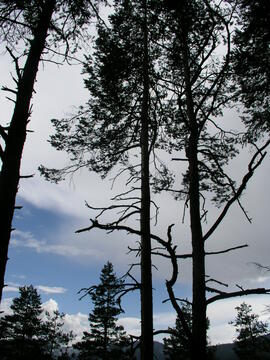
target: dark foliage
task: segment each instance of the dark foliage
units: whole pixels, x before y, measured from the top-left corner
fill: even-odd
[[[108,261],[104,266],[101,272],[99,285],[90,288],[86,290],[86,293],[90,295],[93,305],[93,310],[89,315],[90,329],[89,333],[85,331],[81,342],[75,344],[74,348],[80,350],[79,357],[81,360],[95,358],[104,360],[111,359],[132,359],[129,349],[130,344],[127,336],[122,326],[117,325],[117,317],[122,312],[117,301],[117,294],[123,290],[123,281],[115,276],[117,275],[113,271],[113,265]]]
[[[40,337],[42,333],[42,326],[40,316],[42,312],[40,296],[36,293],[38,292],[32,286],[20,288],[20,296],[14,299],[11,308],[13,314],[2,317],[0,321],[1,327],[1,349],[5,352],[8,359],[27,359],[31,356],[41,356],[42,354],[41,347],[42,349],[42,342]]]
[[[168,338],[164,338],[164,353],[168,359],[173,360],[179,359],[180,360],[190,359],[190,353],[188,343],[188,339],[184,330],[181,322],[179,318],[176,318],[175,327],[169,330],[176,331]],[[192,324],[192,308],[190,304],[186,303],[187,304],[182,304],[181,309],[187,323],[191,330]]]
[[[57,351],[60,359],[65,354],[64,350],[62,354],[62,348],[65,349],[69,342],[73,337],[71,333],[66,333],[62,330],[64,314],[55,311],[53,315],[45,313],[45,319],[42,320],[43,310],[41,304],[41,299],[34,287],[31,285],[19,288],[19,297],[14,298],[11,306],[12,314],[4,316],[0,318],[0,349],[1,359],[12,360],[41,359],[48,360],[56,358]]]
[[[172,333],[169,338],[164,338],[164,354],[167,360],[191,360],[190,354],[189,343],[189,339],[180,319],[177,316],[174,328],[168,328]],[[192,307],[191,303],[187,302],[181,302],[181,310],[187,324],[190,329],[192,329]],[[208,347],[207,352],[207,360],[214,359],[215,347]],[[207,329],[209,329],[210,324],[207,318]]]
[[[268,359],[270,358],[269,354],[270,350],[270,340],[264,335],[268,335],[268,323],[259,320],[259,315],[252,313],[252,307],[244,302],[241,305],[236,307],[237,312],[237,316],[235,320],[230,323],[235,326],[236,333],[238,334],[235,343],[235,347],[234,349],[239,359],[253,360]]]
[[[248,128],[248,139],[253,140],[270,133],[270,38],[270,2],[267,0],[242,0],[236,2],[238,7],[239,24],[234,39],[235,44],[234,57],[234,69],[237,81],[241,87],[240,95],[245,107],[245,115],[243,119]]]

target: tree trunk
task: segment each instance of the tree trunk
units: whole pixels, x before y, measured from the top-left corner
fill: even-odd
[[[147,9],[147,0],[143,1],[144,14],[143,37],[144,37],[143,72],[143,94],[141,120],[141,219],[140,217],[141,237],[141,360],[153,360],[153,315],[152,292],[152,276],[151,253],[150,220],[150,196],[149,173],[149,100],[149,80],[148,65],[149,67],[148,50]]]
[[[198,354],[200,354],[200,359],[206,359],[206,306],[205,283],[205,260],[204,243],[202,237],[202,233],[200,217],[199,185],[198,161],[197,156],[197,144],[196,140],[191,134],[189,142],[189,185],[190,207],[190,222],[192,243],[193,265],[192,274],[193,282],[193,299],[192,303],[193,305],[192,330],[191,355],[192,360],[198,359]]]
[[[198,359],[198,353],[201,360],[206,359],[206,355],[207,337],[206,333],[207,329],[206,314],[206,299],[205,276],[205,254],[203,237],[201,224],[200,205],[199,178],[198,155],[198,143],[199,131],[194,109],[189,62],[189,52],[187,41],[187,29],[181,28],[182,44],[182,55],[184,67],[184,72],[185,90],[187,105],[187,113],[190,130],[190,134],[186,151],[189,164],[189,193],[190,215],[190,221],[192,248],[192,291],[193,295],[192,308],[192,330],[191,353],[191,360]]]
[[[5,270],[8,257],[8,250],[12,227],[12,222],[15,206],[16,195],[18,190],[20,175],[20,167],[23,149],[26,136],[27,122],[28,124],[30,113],[30,104],[37,72],[42,52],[44,48],[50,22],[55,6],[55,0],[47,0],[44,5],[38,24],[33,34],[33,38],[23,71],[21,79],[19,79],[15,106],[5,143],[5,150],[3,156],[2,167],[0,175],[0,202],[1,224],[0,264],[0,302],[1,302],[4,283]]]

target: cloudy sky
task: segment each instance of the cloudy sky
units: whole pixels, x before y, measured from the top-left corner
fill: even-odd
[[[86,298],[80,301],[77,293],[80,289],[97,283],[100,271],[106,261],[110,259],[119,277],[123,275],[134,260],[132,256],[127,254],[127,245],[134,245],[136,239],[125,234],[115,233],[109,234],[99,231],[89,233],[75,234],[76,230],[89,225],[89,219],[96,215],[84,206],[85,201],[95,206],[104,206],[111,203],[110,199],[124,188],[121,179],[112,190],[110,179],[103,181],[96,175],[82,171],[58,185],[45,182],[39,175],[37,169],[40,164],[51,167],[60,167],[68,162],[67,157],[51,148],[48,139],[53,130],[50,124],[50,118],[60,118],[73,113],[78,105],[82,105],[87,99],[87,93],[83,87],[83,79],[80,66],[58,66],[51,64],[40,65],[33,101],[33,112],[29,128],[35,132],[28,134],[23,156],[22,175],[35,174],[32,179],[22,180],[17,199],[17,205],[23,205],[23,209],[15,212],[13,237],[10,246],[4,297],[2,308],[7,311],[13,297],[18,296],[18,286],[33,284],[42,296],[45,309],[58,309],[66,313],[66,329],[73,329],[79,334],[88,327],[87,317],[91,307],[90,301]],[[270,287],[270,273],[261,272],[251,263],[258,262],[264,265],[270,265],[269,256],[269,216],[270,212],[268,179],[270,167],[269,155],[250,183],[243,199],[243,203],[253,221],[250,225],[238,207],[234,205],[229,215],[216,233],[207,243],[207,250],[216,251],[248,243],[249,247],[232,253],[207,258],[207,275],[231,285],[230,290],[236,290],[235,284],[247,287]],[[154,198],[160,207],[159,223],[152,231],[161,236],[165,236],[168,224],[175,223],[173,235],[179,251],[185,253],[190,250],[190,239],[188,217],[185,224],[181,223],[183,204],[174,202],[168,195]],[[163,260],[153,259],[158,270],[153,269],[154,285],[154,320],[156,329],[166,328],[174,325],[175,315],[169,303],[161,304],[166,297],[164,284],[170,273],[170,264]],[[210,336],[212,343],[232,341],[234,335],[233,327],[227,324],[235,317],[235,309],[244,299],[232,299],[209,306],[209,316],[211,324]],[[139,334],[139,294],[134,294],[124,299],[123,304],[125,311],[120,320],[127,330],[135,334]],[[179,280],[176,288],[177,296],[182,298],[190,297],[190,279],[191,271],[189,259],[181,263]],[[0,55],[1,85],[12,86],[11,74],[13,70],[8,54]],[[246,171],[248,158],[253,154],[246,150],[231,166],[230,170],[238,178]],[[0,92],[1,124],[7,124],[12,113],[12,104],[5,99],[5,92]],[[270,303],[270,298],[266,296],[252,296],[244,300],[253,305],[253,310],[261,315],[266,305]],[[225,118],[231,127],[237,124],[235,112],[228,112]],[[205,231],[218,215],[218,208],[209,212],[208,222],[205,226]],[[262,318],[266,319],[268,315],[264,314]],[[134,274],[138,275],[136,268]]]

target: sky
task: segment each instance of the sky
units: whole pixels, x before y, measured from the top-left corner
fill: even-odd
[[[22,175],[35,174],[33,178],[21,180],[16,205],[23,205],[23,210],[16,210],[13,225],[16,229],[12,235],[9,251],[9,258],[6,275],[6,285],[2,309],[8,311],[12,298],[18,296],[18,287],[33,284],[41,295],[44,308],[52,310],[57,309],[66,314],[65,323],[66,330],[74,330],[79,337],[83,331],[88,329],[88,315],[92,308],[89,297],[79,300],[78,290],[98,283],[101,269],[108,260],[112,262],[118,276],[122,276],[135,260],[132,254],[127,254],[129,246],[136,244],[136,238],[126,234],[118,233],[109,234],[96,230],[89,233],[75,234],[75,230],[89,226],[89,219],[95,217],[95,213],[86,208],[85,201],[95,206],[105,206],[111,203],[111,198],[125,188],[121,178],[112,189],[112,183],[109,179],[101,180],[98,175],[83,170],[59,185],[46,182],[39,174],[37,169],[40,164],[51,167],[60,167],[68,163],[67,155],[55,151],[48,142],[49,137],[53,132],[49,119],[66,117],[76,112],[76,107],[85,103],[88,95],[83,85],[83,79],[80,66],[45,64],[40,66],[33,101],[33,111],[29,128],[35,132],[28,133],[22,161]],[[253,263],[257,262],[269,266],[269,216],[270,212],[268,179],[270,164],[269,155],[258,170],[245,192],[243,203],[253,221],[249,225],[240,209],[235,205],[215,235],[207,242],[207,250],[216,251],[248,243],[248,248],[230,253],[207,258],[207,274],[222,282],[230,284],[230,290],[237,290],[236,283],[246,288],[270,286],[270,273],[259,271]],[[270,316],[264,313],[265,308],[270,302],[269,296],[254,296],[243,298],[231,299],[212,304],[208,310],[211,325],[209,336],[212,344],[232,341],[235,335],[233,327],[227,323],[236,317],[235,307],[244,300],[253,306],[253,310],[265,320]],[[188,217],[182,225],[183,204],[175,201],[168,195],[154,197],[160,208],[159,224],[152,228],[154,233],[165,237],[168,225],[175,223],[173,230],[173,239],[177,243],[179,252],[184,253],[190,251],[190,238]],[[165,280],[170,274],[170,264],[163,259],[154,258],[153,262],[157,268],[153,268],[154,322],[155,329],[165,329],[169,326],[173,326],[175,321],[175,312],[168,302],[162,303],[167,297],[165,289]],[[139,293],[126,296],[122,303],[125,313],[121,315],[119,322],[124,326],[127,332],[138,335],[140,331],[140,316]],[[176,288],[177,297],[191,298],[191,269],[189,260],[185,260],[181,263],[179,279]],[[2,53],[0,57],[1,85],[12,86],[11,73],[14,73],[8,54]],[[242,155],[230,165],[230,171],[239,179],[247,167],[247,162],[253,153],[244,148]],[[1,125],[9,122],[12,112],[12,104],[5,99],[6,93],[0,91]],[[229,127],[233,128],[238,122],[236,112],[230,111],[224,115]],[[211,209],[204,230],[208,228],[217,216],[220,209]],[[139,269],[134,268],[134,275],[138,277]],[[109,177],[117,175],[117,169]]]

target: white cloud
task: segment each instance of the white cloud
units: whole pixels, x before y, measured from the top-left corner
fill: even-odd
[[[62,223],[60,227],[56,229],[54,233],[48,235],[48,239],[38,239],[30,232],[25,232],[17,230],[13,233],[12,238],[10,243],[12,247],[33,249],[32,250],[39,254],[53,254],[65,257],[77,262],[85,264],[89,264],[89,260],[99,263],[108,260],[121,267],[121,271],[127,271],[127,262],[132,263],[134,258],[133,254],[126,256],[128,244],[129,245],[133,246],[135,237],[127,237],[125,233],[116,232],[112,234],[107,234],[102,231],[94,230],[91,233],[87,232],[80,234],[75,234],[75,230],[81,227],[81,224],[70,222],[71,221]]]
[[[66,292],[68,290],[62,287],[54,287],[39,285],[38,285],[34,287],[38,288],[36,289],[43,293],[48,294],[62,294]]]
[[[173,327],[175,324],[176,315],[175,312],[166,312],[162,313],[154,313],[153,317],[154,325],[154,329],[157,330],[167,330],[168,327]],[[140,336],[141,332],[141,322],[140,318],[136,317],[122,317],[118,320],[117,324],[122,325],[127,333],[136,336]],[[161,334],[157,336],[155,336],[155,340],[159,341],[163,341],[162,340],[166,335]]]
[[[62,287],[53,286],[41,285],[36,285],[38,286],[33,286],[37,289],[39,293],[50,294],[63,294],[68,290]],[[5,288],[4,286],[4,292],[17,292],[19,291],[19,287],[24,286],[17,283],[15,283],[9,282]],[[58,308],[57,302],[55,300],[51,299],[49,300],[42,305],[46,306],[44,307],[53,305],[54,303],[53,307],[57,307],[55,309],[56,311]],[[5,300],[6,299],[2,300],[5,301]]]
[[[3,292],[17,292],[19,291],[18,287],[13,286],[9,285],[7,285],[3,290]]]
[[[67,185],[57,185],[46,182],[37,175],[36,177],[24,183],[19,194],[19,196],[38,208],[45,209],[64,214],[65,215],[70,215],[74,217],[87,218],[87,213],[89,212],[85,209],[84,202],[84,198],[75,192],[76,191]],[[33,191],[33,188],[38,189],[37,191]]]
[[[127,333],[136,336],[140,336],[141,331],[140,327],[141,322],[139,318],[133,317],[123,317],[119,319],[117,323],[118,325],[122,325]]]
[[[99,251],[91,248],[84,248],[77,246],[71,244],[67,242],[66,244],[59,243],[57,244],[50,244],[44,240],[37,240],[31,232],[25,232],[17,230],[14,233],[10,243],[14,247],[22,247],[29,248],[34,250],[38,253],[51,253],[63,256],[70,257],[76,257],[80,256],[87,257],[100,257]]]
[[[6,298],[2,300],[0,304],[0,317],[2,312],[2,315],[7,315],[12,313],[12,310],[10,308],[13,299],[11,298]]]
[[[58,304],[55,300],[50,298],[49,300],[42,304],[42,307],[44,311],[48,311],[51,315],[54,311],[58,311],[59,309]]]
[[[40,285],[36,285],[35,288],[40,292],[46,294],[62,294],[66,292],[68,290],[62,287],[52,286]],[[17,283],[9,282],[5,288],[4,286],[4,292],[17,292],[19,291],[19,287],[24,286],[22,285]]]
[[[235,336],[235,332],[233,326],[227,323],[223,324],[214,326],[211,326],[208,332],[209,340],[211,345],[213,345],[225,343],[232,343]]]
[[[154,323],[154,327],[157,329],[167,329],[167,327],[171,327],[174,326],[176,317],[175,312],[168,312],[164,313],[154,313],[153,318]]]
[[[80,340],[82,338],[84,330],[85,331],[89,331],[89,328],[88,315],[79,312],[75,314],[66,314],[64,318],[64,329],[67,333],[68,332],[72,331],[76,337],[75,340],[76,341]]]
[[[8,283],[6,283],[8,284],[4,287],[3,292],[18,292],[19,290],[20,285],[16,283],[10,282]]]
[[[14,278],[21,279],[21,280],[26,279],[26,276],[24,275],[11,274],[10,276]]]
[[[256,278],[251,280],[252,282],[257,283],[263,283],[269,280],[270,278],[270,276],[259,276]]]

